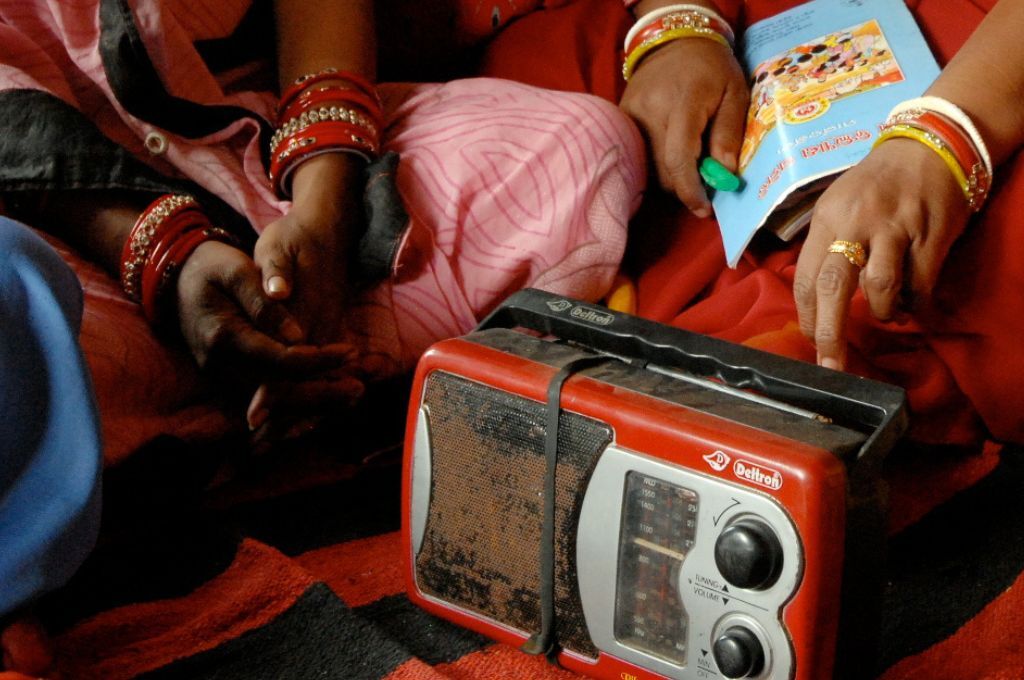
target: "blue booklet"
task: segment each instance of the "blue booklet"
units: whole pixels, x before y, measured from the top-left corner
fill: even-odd
[[[916,23],[902,0],[813,0],[749,27],[744,34],[741,60],[753,88],[739,164],[743,184],[740,192],[717,192],[713,199],[729,266],[734,267],[758,228],[771,229],[786,240],[808,224],[814,200],[836,175],[868,154],[889,111],[899,102],[922,95],[940,70]]]

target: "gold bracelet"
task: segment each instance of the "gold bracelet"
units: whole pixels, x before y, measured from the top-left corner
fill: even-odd
[[[904,123],[887,126],[881,133],[873,146],[874,147],[889,139],[901,137],[917,141],[931,149],[942,159],[953,175],[955,180],[960,187],[970,208],[976,212],[980,209],[982,203],[968,179],[964,171],[952,150],[941,138],[927,130]]]
[[[627,82],[630,78],[640,61],[653,50],[670,41],[687,38],[700,38],[709,39],[719,43],[731,50],[731,46],[726,37],[713,29],[691,26],[685,26],[660,32],[640,44],[627,55],[623,64],[623,77]]]

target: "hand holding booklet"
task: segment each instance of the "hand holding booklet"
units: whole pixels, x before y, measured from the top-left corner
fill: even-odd
[[[743,38],[741,61],[751,81],[751,100],[739,162],[743,186],[738,192],[717,192],[713,199],[729,266],[734,267],[757,230],[765,226],[773,230],[786,240],[808,224],[815,199],[834,177],[866,156],[890,110],[898,103],[921,95],[937,76],[940,70],[904,0],[813,0],[749,27]]]

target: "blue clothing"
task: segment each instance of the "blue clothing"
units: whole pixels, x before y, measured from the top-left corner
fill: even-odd
[[[77,340],[82,314],[82,290],[75,275],[50,246],[25,226],[0,216],[0,617],[63,583],[74,573],[94,544],[98,526],[101,459],[99,422],[88,370]]]

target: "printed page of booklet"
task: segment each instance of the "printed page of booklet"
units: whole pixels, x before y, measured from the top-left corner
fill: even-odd
[[[912,15],[901,0],[813,0],[749,27],[743,36],[741,59],[753,90],[738,168],[743,184],[738,192],[717,192],[712,199],[721,230],[727,263],[734,268],[757,230],[765,226],[787,241],[808,225],[815,200],[837,174],[861,160],[869,152],[889,111],[899,102],[922,95],[938,75],[940,70]]]

